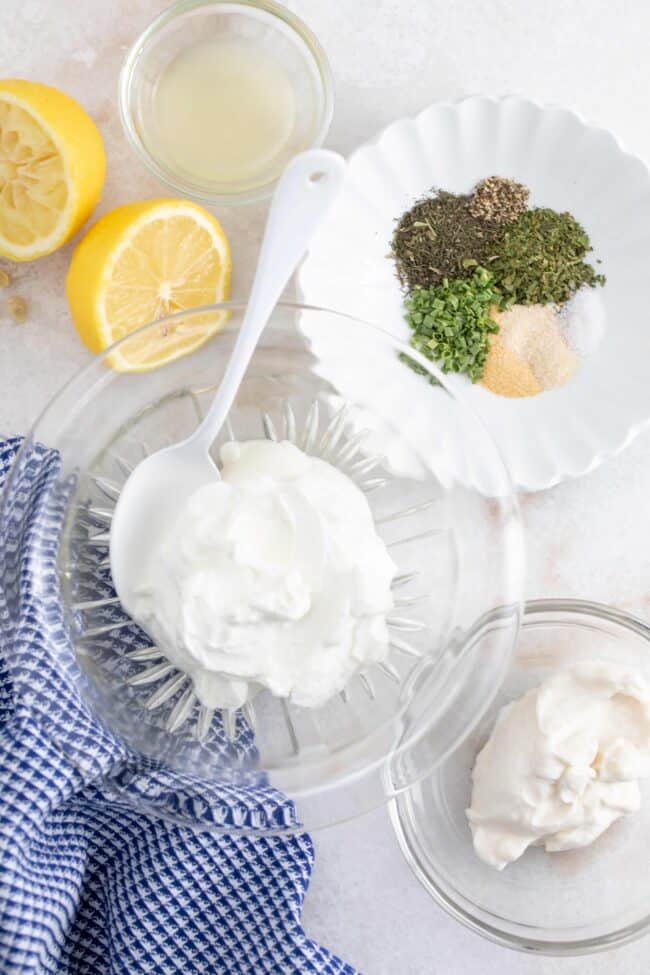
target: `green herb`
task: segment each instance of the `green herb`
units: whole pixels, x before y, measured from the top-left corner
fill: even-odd
[[[392,237],[392,252],[401,284],[408,292],[418,287],[425,288],[439,284],[446,278],[470,276],[477,265],[484,265],[493,252],[492,243],[499,227],[473,215],[469,208],[470,197],[439,191],[434,196],[421,200],[400,218]]]
[[[426,357],[439,363],[443,371],[464,373],[474,382],[482,377],[488,350],[488,335],[498,331],[498,327],[489,315],[492,304],[501,304],[500,297],[494,285],[494,276],[481,266],[472,268],[472,278],[444,278],[440,284],[427,288],[417,288],[405,299],[406,319],[413,332],[410,344]],[[416,363],[409,363],[416,371],[421,372]]]
[[[493,245],[493,255],[489,262],[489,267],[502,294],[518,303],[529,304],[563,303],[584,284],[592,286],[605,284],[605,278],[583,259],[592,248],[588,235],[571,214],[541,208],[524,211],[514,222],[503,226]]]

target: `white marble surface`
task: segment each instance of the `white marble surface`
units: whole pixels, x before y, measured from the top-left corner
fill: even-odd
[[[328,51],[336,81],[336,112],[328,144],[347,152],[393,118],[417,112],[433,100],[475,93],[520,93],[544,101],[564,103],[614,131],[631,151],[650,158],[650,126],[648,120],[650,5],[641,0],[351,0],[295,0],[289,5],[309,22]],[[307,930],[369,975],[467,975],[478,972],[505,975],[646,975],[650,964],[650,938],[609,954],[569,960],[526,957],[487,944],[441,913],[411,876],[394,842],[384,810],[316,836],[317,863],[304,913]],[[588,477],[522,500],[529,545],[528,596],[574,595],[612,603],[650,619],[650,534],[647,515],[650,492],[650,430],[622,454]],[[125,201],[165,192],[134,160],[122,135],[115,105],[116,78],[123,54],[138,32],[165,4],[149,0],[4,0],[0,25],[1,74],[28,77],[56,84],[78,97],[98,121],[108,149],[108,177],[100,212]],[[68,321],[62,283],[70,254],[70,248],[16,271],[15,291],[29,299],[30,323],[15,327],[0,309],[0,432],[23,432],[59,385],[88,359]],[[245,295],[264,217],[264,206],[218,212],[234,246],[234,296]]]

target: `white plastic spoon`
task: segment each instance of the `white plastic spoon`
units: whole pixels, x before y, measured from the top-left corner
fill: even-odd
[[[188,439],[153,454],[138,464],[123,486],[112,520],[110,543],[110,562],[114,586],[124,608],[130,613],[134,591],[143,578],[143,570],[161,533],[172,524],[181,504],[200,486],[221,477],[209,454],[209,449],[223,426],[260,337],[286,284],[304,255],[313,235],[340,188],[345,168],[343,157],[326,150],[311,150],[295,157],[288,165],[279,181],[272,203],[248,305],[231,358],[212,404],[203,422]]]

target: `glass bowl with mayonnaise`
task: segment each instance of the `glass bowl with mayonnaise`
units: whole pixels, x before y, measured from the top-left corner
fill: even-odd
[[[433,769],[479,722],[507,674],[519,624],[523,564],[520,514],[508,475],[489,436],[435,368],[380,329],[340,313],[293,304],[278,305],[260,341],[224,428],[211,449],[222,479],[179,501],[179,518],[160,526],[129,617],[111,584],[109,552],[112,512],[126,477],[143,456],[189,435],[202,419],[224,372],[246,307],[241,302],[180,313],[133,334],[91,363],[54,398],[29,437],[59,451],[62,465],[51,487],[62,509],[62,525],[55,520],[58,594],[65,611],[67,643],[56,650],[96,719],[122,741],[131,755],[181,771],[193,819],[223,829],[209,797],[234,786],[260,798],[252,818],[244,813],[237,827],[271,831],[328,825],[359,814],[407,788]],[[131,359],[148,331],[171,343],[213,316],[222,328],[202,349],[148,373],[121,372],[113,367]],[[375,372],[389,391],[391,371],[404,371],[404,357],[412,366],[412,408],[427,425],[426,444],[399,428],[391,398],[367,397],[354,372]],[[334,380],[337,365],[318,352],[317,333],[336,331],[368,354]],[[279,821],[273,803],[262,801],[271,788],[293,799],[295,812]],[[113,776],[111,786],[126,800],[145,805],[152,796]],[[501,608],[477,641],[476,623],[497,606]],[[184,821],[178,802],[164,813]],[[46,566],[42,585],[52,583]]]
[[[642,936],[650,925],[650,874],[646,867],[650,829],[650,626],[612,607],[582,601],[550,599],[527,603],[516,651],[503,686],[478,725],[455,752],[431,774],[391,804],[392,821],[402,850],[416,876],[438,904],[474,931],[499,944],[520,950],[556,955],[574,955],[604,950]],[[477,630],[493,625],[489,616]]]

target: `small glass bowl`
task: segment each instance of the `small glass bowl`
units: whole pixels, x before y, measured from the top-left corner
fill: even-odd
[[[605,950],[638,938],[650,928],[650,872],[647,868],[647,852],[650,833],[650,787],[641,782],[644,801],[640,810],[615,822],[600,838],[584,849],[551,854],[534,847],[500,873],[480,861],[474,852],[465,812],[470,803],[472,769],[477,755],[490,734],[499,709],[558,670],[587,659],[610,660],[650,674],[650,627],[640,620],[607,606],[574,600],[540,600],[526,604],[520,636],[508,675],[493,703],[466,741],[427,778],[393,801],[391,817],[404,856],[418,879],[438,904],[467,927],[504,947],[550,955],[576,955]]]
[[[330,125],[333,109],[333,83],[327,58],[317,39],[305,24],[287,9],[271,0],[180,0],[152,22],[133,45],[124,62],[119,81],[119,100],[121,119],[128,139],[149,170],[179,194],[207,204],[220,205],[249,203],[269,197],[282,170],[291,157],[300,151],[322,145]],[[157,146],[155,100],[158,83],[170,62],[190,45],[211,36],[225,37],[253,42],[275,57],[286,73],[294,92],[296,109],[293,130],[282,152],[274,156],[267,169],[239,182],[203,181],[182,170]]]

